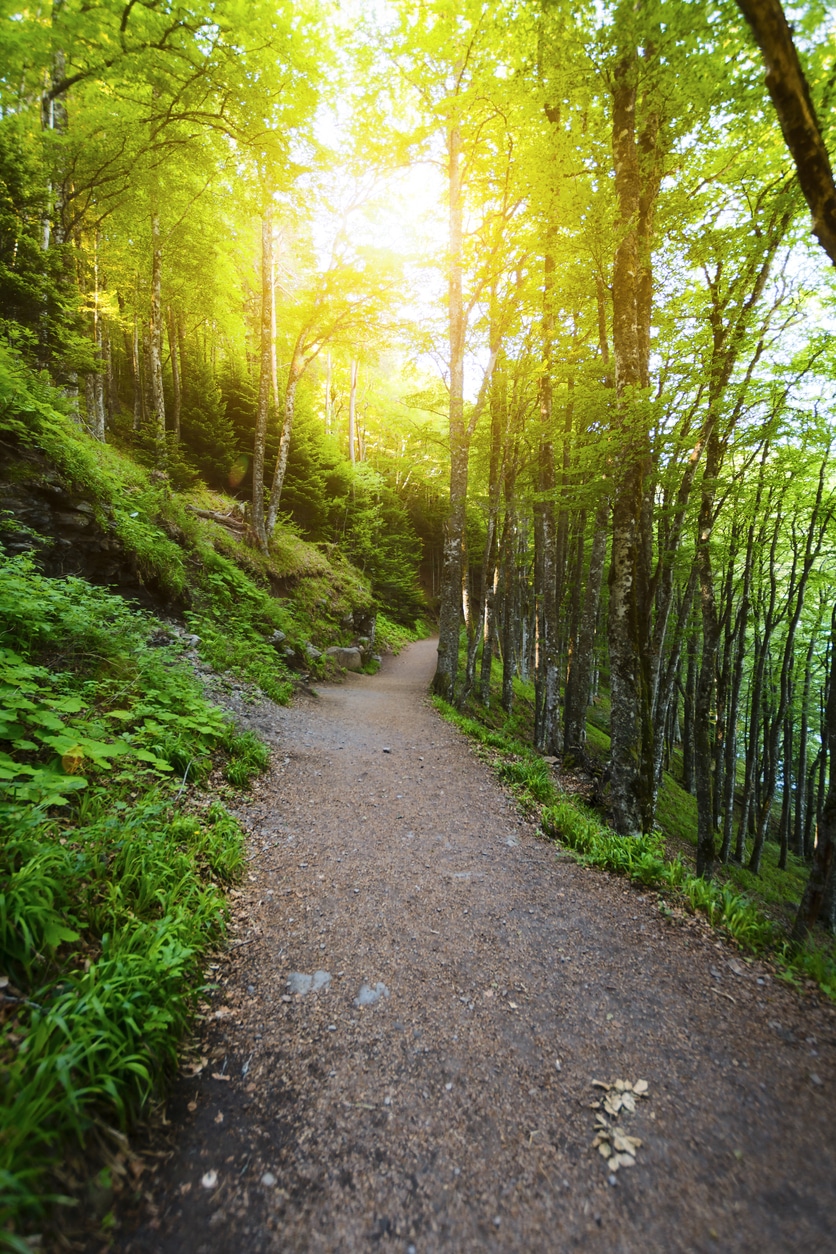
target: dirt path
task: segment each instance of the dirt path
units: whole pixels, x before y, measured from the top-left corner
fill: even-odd
[[[424,697],[436,656],[429,640],[386,662],[378,677],[353,677],[273,716],[278,763],[248,806],[253,858],[237,910],[239,946],[222,962],[202,1049],[209,1062],[195,1078],[182,1078],[169,1111],[177,1130],[176,1146],[131,1233],[124,1224],[121,1250],[219,1254],[303,1251],[465,1251],[750,1252],[836,1251],[836,1019],[831,1008],[804,1002],[699,927],[675,927],[661,917],[654,901],[615,878],[578,867],[536,838],[459,734],[439,719]],[[636,1165],[613,1176],[591,1144],[595,1129],[592,1080],[647,1079],[650,1093],[621,1124],[643,1142]],[[290,974],[330,973],[330,983],[304,994],[288,992]],[[381,995],[375,1004],[357,1006],[362,985]]]

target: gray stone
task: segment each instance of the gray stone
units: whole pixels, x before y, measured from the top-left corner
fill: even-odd
[[[387,998],[391,995],[385,983],[379,982],[372,987],[364,982],[361,986],[359,993],[354,1002],[355,1006],[360,1007],[371,1006],[375,1004],[383,998]]]
[[[361,670],[363,665],[362,655],[360,649],[352,647],[347,647],[332,646],[326,650],[327,655],[333,659],[337,664],[347,670],[357,672]]]
[[[317,970],[313,975],[299,972],[291,973],[287,982],[288,992],[304,996],[311,992],[316,992],[330,985],[332,978],[329,972],[322,970]]]
[[[308,641],[304,646],[304,652],[307,657],[312,660],[318,660],[323,654]]]

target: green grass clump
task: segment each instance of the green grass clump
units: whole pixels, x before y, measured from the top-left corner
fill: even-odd
[[[692,910],[704,913],[713,926],[721,927],[742,946],[754,951],[762,950],[774,940],[774,926],[751,901],[728,885],[721,885],[689,874],[680,858],[666,861],[661,833],[641,836],[621,836],[601,822],[593,812],[575,801],[563,799],[541,812],[541,824],[546,834],[575,852],[583,863],[599,866],[637,881],[646,886],[672,890],[685,899]]]
[[[217,803],[200,815],[176,815],[167,799],[149,794],[137,803],[100,804],[96,817],[82,825],[55,821],[36,811],[0,817],[0,966],[9,978],[0,1037],[3,1098],[0,1107],[0,1226],[20,1231],[26,1220],[38,1219],[60,1196],[54,1173],[69,1145],[83,1146],[86,1135],[98,1122],[126,1129],[176,1063],[177,1043],[189,1021],[201,981],[201,956],[223,940],[227,912],[219,886],[238,877],[242,863],[243,837],[239,827]]]
[[[191,670],[180,661],[161,624],[81,579],[47,579],[26,555],[0,561],[0,974],[3,978],[0,1024],[0,1247],[25,1248],[22,1235],[35,1223],[59,1223],[62,1160],[84,1156],[88,1135],[97,1126],[128,1128],[175,1066],[177,1047],[202,985],[203,956],[222,942],[227,922],[223,888],[241,875],[244,839],[239,825],[217,802],[201,809],[189,787],[223,761],[229,781],[242,786],[267,764],[269,750],[251,733],[238,734],[221,711],[209,704]]]
[[[412,628],[406,626],[391,619],[384,612],[378,612],[376,617],[375,646],[379,652],[387,651],[397,655],[406,645],[415,641],[426,638],[431,634],[430,629],[422,618],[416,619]]]
[[[224,746],[229,756],[225,769],[225,778],[237,788],[246,788],[256,776],[266,770],[270,755],[268,747],[252,732],[237,733],[232,731],[224,741]]]

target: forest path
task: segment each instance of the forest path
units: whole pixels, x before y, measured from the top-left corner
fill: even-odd
[[[836,1022],[832,1009],[802,1000],[699,926],[677,927],[661,918],[653,898],[613,877],[577,866],[535,835],[460,734],[436,715],[425,696],[435,663],[435,641],[425,641],[386,661],[378,677],[353,676],[286,710],[272,708],[268,725],[279,752],[243,814],[252,834],[249,876],[236,901],[237,946],[222,961],[201,1048],[210,1061],[196,1077],[180,1079],[168,1114],[174,1121],[173,1154],[159,1170],[142,1215],[123,1222],[120,1250],[219,1254],[304,1251],[492,1251],[723,1252],[832,1251],[836,1248],[836,1139],[833,1134]],[[595,1080],[648,1080],[649,1095],[621,1125],[643,1141],[635,1167],[620,1169],[613,1187],[605,1162],[593,1148]],[[303,995],[288,992],[288,977],[328,971],[331,984]],[[375,1005],[355,1005],[363,985],[387,987]]]

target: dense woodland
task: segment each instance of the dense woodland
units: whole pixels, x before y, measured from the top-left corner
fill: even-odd
[[[587,773],[614,829],[651,858],[668,780],[693,797],[697,876],[813,867],[794,940],[819,917],[836,929],[836,683],[836,468],[832,449],[836,380],[836,193],[828,153],[836,152],[836,36],[830,7],[814,0],[783,12],[776,0],[567,3],[557,0],[300,3],[281,0],[58,0],[4,5],[0,39],[0,447],[14,491],[50,457],[95,503],[83,503],[184,612],[209,665],[238,670],[279,700],[290,692],[283,657],[312,660],[316,614],[330,605],[323,646],[382,610],[391,629],[437,614],[439,642],[434,694],[463,715],[528,735],[516,773],[550,762]],[[51,955],[115,926],[92,898],[87,921],[67,922],[89,873],[69,859],[81,815],[98,842],[113,840],[114,791],[92,786],[119,753],[151,772],[206,777],[223,752],[229,781],[244,784],[266,756],[142,649],[149,627],[105,592],[43,577],[30,557],[7,548],[2,564],[4,740],[19,756],[0,755],[0,818],[10,885],[33,859],[45,873],[40,940],[30,899],[3,896],[0,929],[19,988],[58,987]],[[161,830],[194,876],[195,910],[176,979],[192,987],[200,953],[223,932],[213,884],[241,871],[240,835],[219,807],[200,828],[147,794],[130,807],[149,876],[169,872],[153,851]],[[28,1093],[21,1018],[4,1026],[4,1065]],[[106,967],[103,942],[68,959],[80,982]],[[290,569],[311,576],[310,604],[281,601]],[[0,1220],[39,1205],[22,1175]],[[141,1078],[123,1082],[145,1102],[169,1044]],[[187,1020],[187,991],[159,1035],[167,1043]],[[126,887],[119,919],[144,917]],[[92,784],[76,813],[82,759]],[[36,792],[51,744],[50,790]],[[123,1124],[131,1102],[113,1082]],[[29,1135],[16,1106],[7,1125]]]
[[[338,542],[404,621],[422,610],[414,570],[441,607],[437,693],[454,702],[490,701],[491,661],[502,662],[502,705],[511,712],[515,677],[534,680],[536,748],[583,764],[588,706],[604,692],[610,704],[612,817],[620,832],[651,832],[662,771],[675,760],[699,807],[698,871],[710,878],[715,859],[760,865],[766,839],[779,839],[781,855],[811,858],[829,777],[824,728],[832,631],[834,526],[832,277],[763,82],[763,62],[735,3],[570,6],[560,4],[348,6],[331,12],[296,4],[54,3],[5,10],[0,132],[2,332],[18,355],[60,385],[79,424],[98,440],[126,444],[178,486],[200,477],[244,501],[254,542],[266,553],[280,515],[315,540]],[[832,137],[833,36],[825,6],[795,12],[794,32],[825,146]]]

